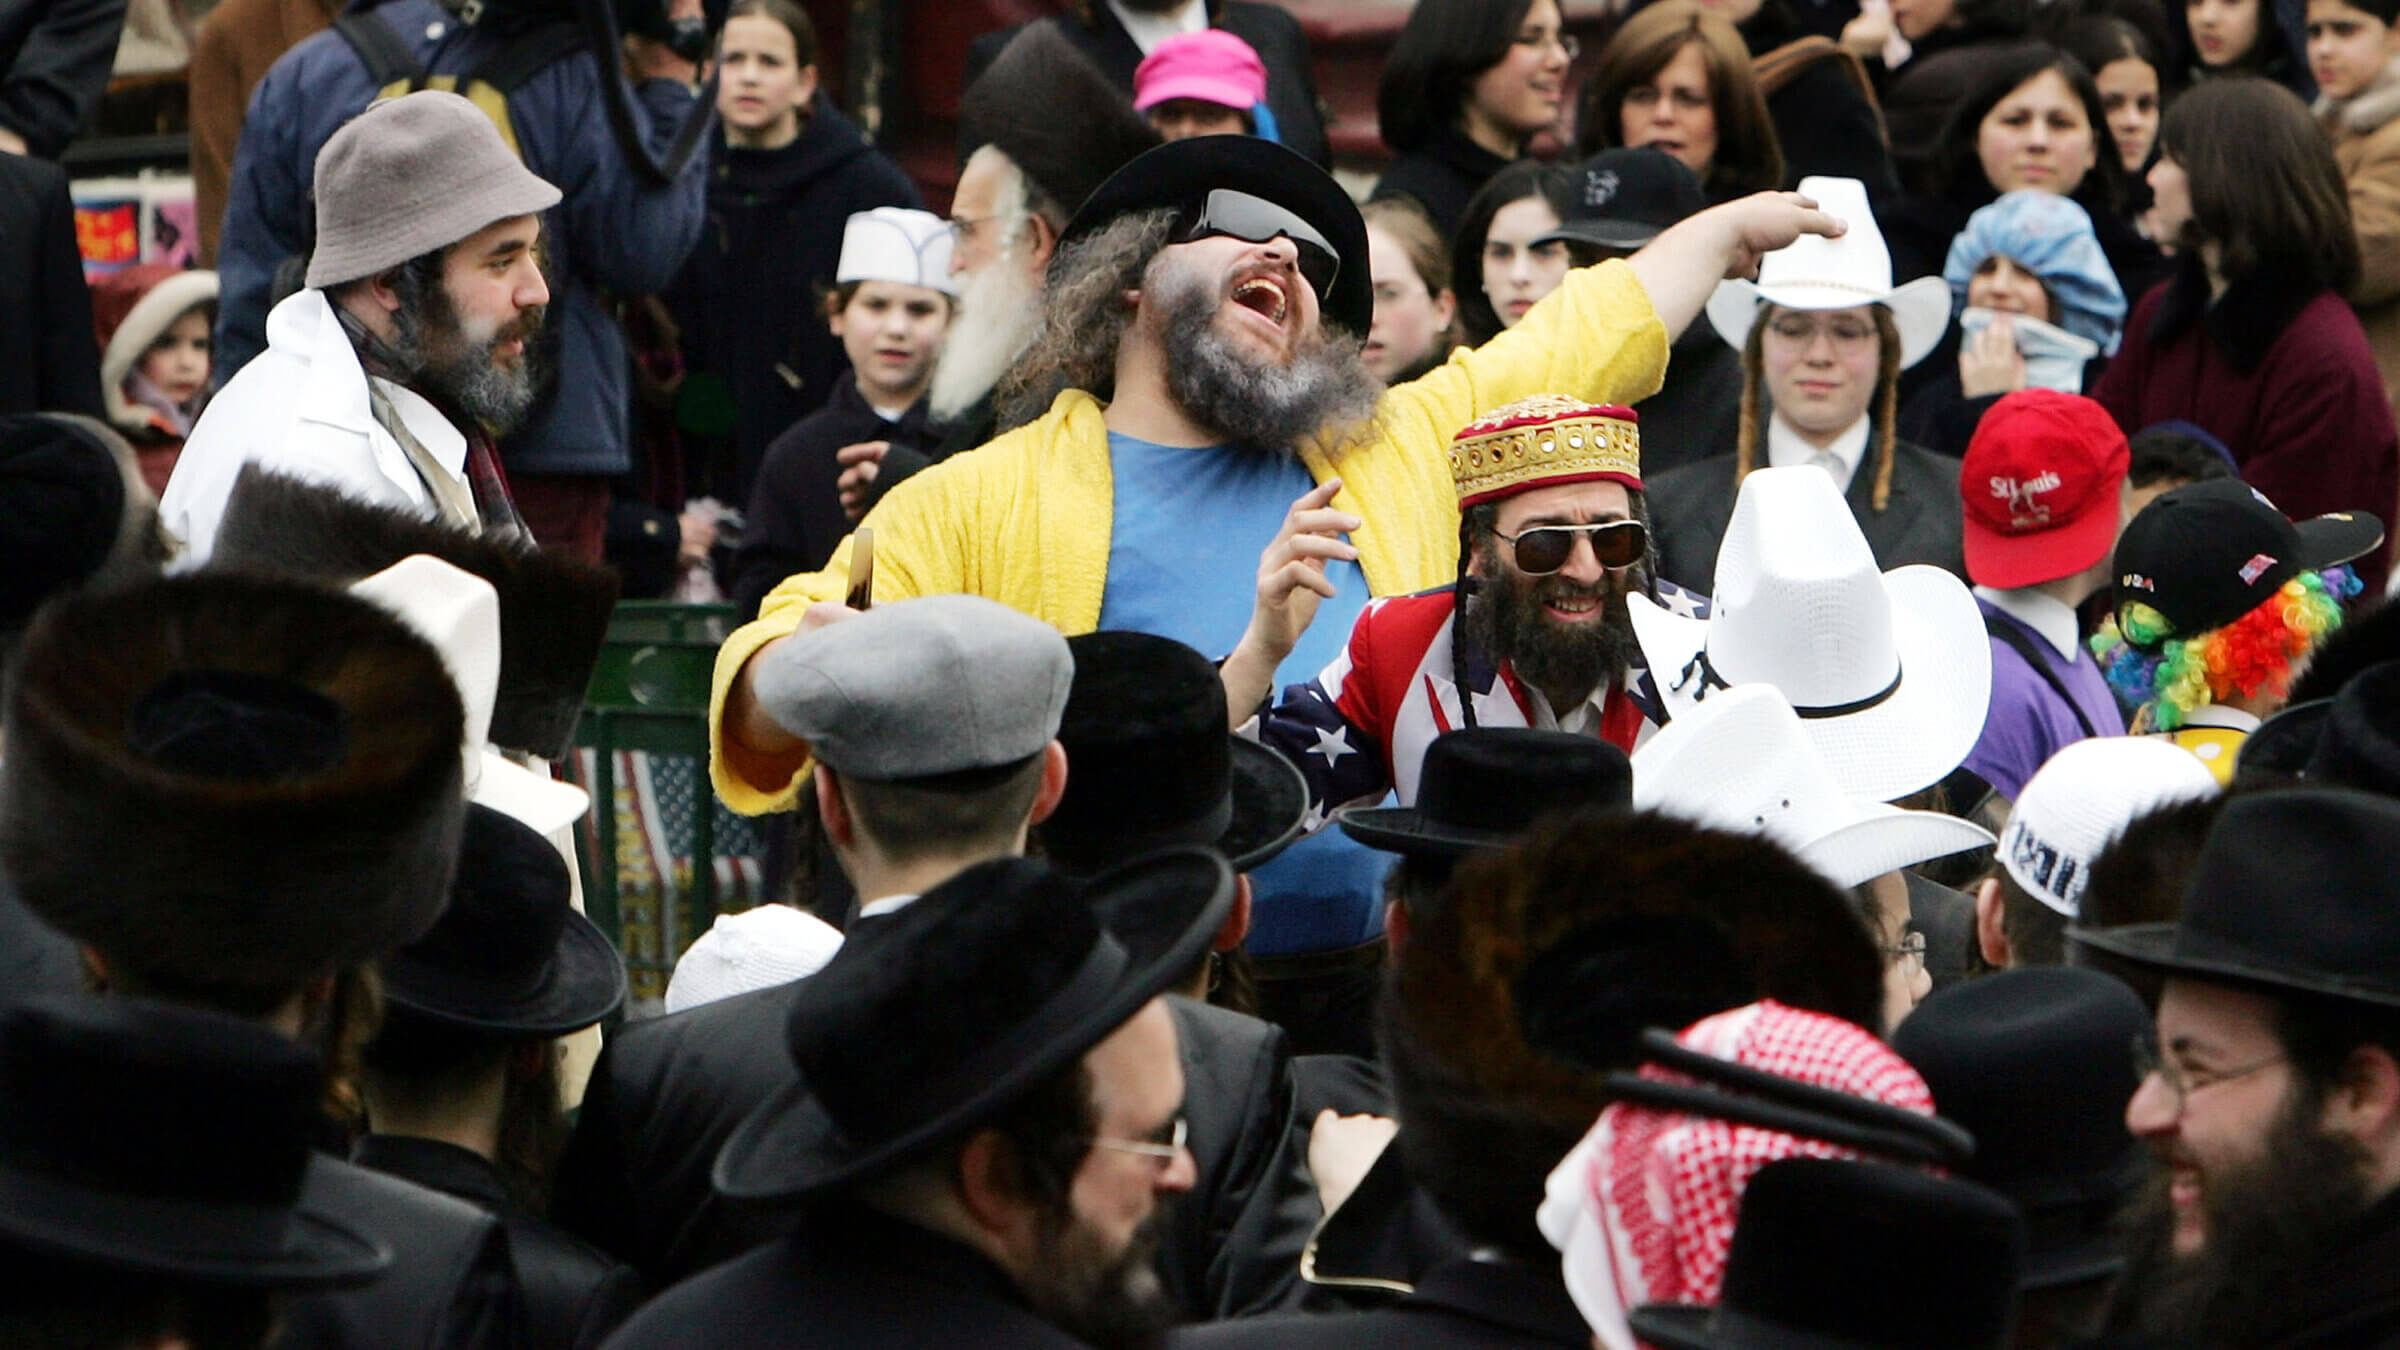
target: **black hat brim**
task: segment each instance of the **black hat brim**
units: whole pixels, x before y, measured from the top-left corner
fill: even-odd
[[[1272,860],[1302,837],[1308,809],[1307,783],[1297,768],[1278,751],[1245,738],[1233,737],[1230,758],[1234,817],[1215,847],[1227,856],[1235,872],[1249,872]]]
[[[1333,818],[1345,834],[1360,843],[1376,850],[1411,856],[1428,856],[1454,859],[1504,846],[1513,837],[1503,832],[1466,828],[1430,821],[1412,807],[1343,807]]]
[[[2363,512],[2341,512],[2293,522],[2301,545],[2301,564],[2304,569],[2318,571],[2345,563],[2371,552],[2382,544],[2385,536],[2383,524],[2376,516]]]
[[[385,957],[379,970],[387,1003],[409,1014],[442,1025],[466,1030],[527,1037],[562,1036],[593,1025],[615,1013],[628,996],[628,982],[622,959],[604,934],[584,914],[569,912],[545,978],[529,989],[501,990],[469,973],[437,967],[404,950]]]
[[[1371,326],[1373,306],[1365,224],[1357,206],[1336,180],[1308,159],[1274,142],[1247,135],[1213,135],[1172,141],[1136,156],[1102,183],[1074,214],[1060,240],[1063,247],[1128,213],[1196,206],[1211,190],[1230,189],[1248,193],[1293,211],[1320,232],[1340,256],[1340,266],[1331,291],[1322,305],[1324,320],[1362,338]]]
[[[370,1283],[387,1271],[393,1255],[385,1245],[303,1202],[293,1205],[282,1227],[282,1239],[271,1246],[235,1234],[259,1231],[258,1216],[230,1206],[218,1211],[229,1219],[251,1220],[217,1226],[198,1221],[211,1207],[196,1209],[189,1201],[166,1201],[106,1192],[0,1167],[0,1236],[30,1249],[125,1270],[226,1287],[283,1291],[354,1287]]]
[[[1655,240],[1663,231],[1662,227],[1631,221],[1590,220],[1566,222],[1533,240],[1531,246],[1538,247],[1554,242],[1566,242],[1627,251],[1638,250]]]
[[[2148,972],[2323,996],[2400,1009],[2400,988],[2366,986],[2354,982],[2327,978],[2309,971],[2263,966],[2248,962],[2195,958],[2175,952],[2178,923],[2147,923],[2100,929],[2071,928],[2071,940]]]
[[[2116,1238],[2105,1232],[2049,1249],[2034,1248],[2027,1253],[2018,1288],[2027,1291],[2053,1288],[2116,1275],[2125,1268],[2125,1259]]]
[[[1087,899],[1104,919],[1114,910],[1171,906],[1198,910],[1194,923],[1162,945],[1146,942],[1139,933],[1128,933],[1126,962],[1111,991],[1037,1047],[915,1127],[884,1138],[857,1139],[834,1120],[801,1074],[743,1121],[716,1157],[712,1179],[717,1192],[739,1200],[774,1200],[801,1196],[876,1175],[984,1122],[1037,1082],[1077,1059],[1189,973],[1206,950],[1234,897],[1234,872],[1221,855],[1201,849],[1181,849],[1144,857],[1094,879],[1086,888]],[[1189,905],[1198,894],[1209,897],[1204,905]]]
[[[2236,774],[2267,773],[2291,777],[2302,777],[2320,742],[2335,700],[2326,698],[2288,706],[2265,720],[2245,738],[2237,753]]]

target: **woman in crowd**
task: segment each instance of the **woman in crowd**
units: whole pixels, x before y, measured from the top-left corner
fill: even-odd
[[[1369,203],[1362,211],[1366,223],[1375,309],[1362,355],[1366,366],[1389,385],[1417,378],[1444,361],[1455,342],[1456,298],[1451,287],[1451,265],[1444,244],[1420,208],[1406,199],[1387,199]]]
[[[1585,84],[1578,113],[1578,153],[1584,157],[1611,147],[1656,147],[1678,158],[1698,176],[1711,203],[1781,186],[1786,181],[1780,145],[1751,69],[1748,49],[1731,23],[1690,0],[1660,0],[1629,17],[1600,54],[1597,67]]]
[[[682,335],[686,379],[678,399],[678,422],[696,459],[690,492],[745,502],[768,444],[786,428],[823,405],[845,365],[841,347],[822,323],[817,291],[833,274],[847,217],[879,206],[919,207],[918,193],[898,167],[868,144],[855,125],[819,93],[816,31],[794,0],[735,0],[720,41],[718,111],[723,131],[710,168],[709,224],[666,298]]]
[[[2332,141],[2335,159],[2344,178],[2362,265],[2360,277],[2349,294],[2376,358],[2388,394],[2400,389],[2400,0],[2315,0],[2308,11],[2308,53],[2312,74],[2322,92],[2316,109]]]
[[[1808,176],[1852,177],[1865,182],[1873,199],[1881,201],[1899,190],[1884,125],[1868,70],[1859,57],[1804,24],[1790,0],[1699,0],[1701,7],[1733,24],[1752,58],[1752,71],[1783,157],[1786,186]],[[1581,125],[1592,126],[1587,114]]]
[[[1567,70],[1578,48],[1565,32],[1557,0],[1419,0],[1384,65],[1377,102],[1381,136],[1396,153],[1374,195],[1412,198],[1446,237],[1453,233],[1475,192],[1505,165],[1524,155],[1530,138],[1558,122]]]
[[[1451,248],[1452,272],[1458,291],[1460,320],[1467,345],[1476,346],[1519,322],[1532,305],[1558,287],[1569,267],[1596,259],[1578,256],[1574,244],[1550,238],[1573,208],[1577,182],[1571,169],[1526,160],[1506,167],[1480,190],[1463,211]]]
[[[2169,7],[2183,69],[2193,81],[2232,75],[2259,75],[2286,86],[2305,101],[2318,93],[2304,57],[2306,6],[2302,0],[2189,0]]]
[[[2020,189],[1978,210],[1952,244],[1943,274],[1960,309],[1957,360],[1909,399],[1900,424],[1903,436],[1933,451],[1961,457],[1984,411],[2001,396],[2030,386],[2080,394],[2117,345],[2127,303],[2084,210],[2071,199],[2044,192]]]
[[[2101,14],[2087,16],[2070,23],[2061,35],[2060,46],[2090,71],[2101,96],[2104,120],[2120,169],[2130,177],[2147,172],[2166,98],[2159,59],[2151,38],[2125,18]]]
[[[95,335],[102,346],[101,387],[108,420],[133,447],[143,477],[153,493],[162,493],[193,423],[207,401],[211,374],[211,337],[217,309],[218,279],[212,271],[187,271],[168,264],[137,264],[100,278],[92,287]]]
[[[2143,296],[2127,324],[2125,345],[2092,392],[2127,431],[2174,419],[2192,422],[2220,439],[2230,450],[2245,479],[2295,517],[2361,509],[2389,519],[2400,487],[2400,457],[2392,411],[2365,334],[2344,297],[2362,273],[2343,177],[2320,127],[2291,92],[2262,78],[2205,82],[2177,99],[2162,127],[2159,157],[2149,174],[2158,226],[2181,254],[2175,274]],[[2358,562],[2369,588],[2380,589],[2385,569],[2380,554]]]

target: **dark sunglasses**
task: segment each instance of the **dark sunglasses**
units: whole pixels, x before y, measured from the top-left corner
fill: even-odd
[[[1598,562],[1605,568],[1623,568],[1639,561],[1648,553],[1648,532],[1638,520],[1624,520],[1589,524],[1541,526],[1511,536],[1495,531],[1496,536],[1513,544],[1518,570],[1533,576],[1558,572],[1571,558],[1577,536],[1588,536]]]
[[[1228,188],[1209,191],[1198,214],[1181,236],[1183,243],[1222,235],[1261,245],[1281,236],[1291,241],[1297,253],[1297,268],[1316,293],[1321,304],[1327,300],[1341,265],[1340,254],[1326,238],[1297,214],[1253,195]]]

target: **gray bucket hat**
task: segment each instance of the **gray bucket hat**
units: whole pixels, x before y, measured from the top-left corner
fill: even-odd
[[[317,239],[306,276],[308,287],[322,288],[371,276],[425,253],[456,243],[497,221],[547,210],[561,201],[561,190],[529,170],[502,138],[496,125],[472,101],[451,92],[424,90],[376,103],[340,127],[321,149],[315,162],[313,194],[317,213]]]

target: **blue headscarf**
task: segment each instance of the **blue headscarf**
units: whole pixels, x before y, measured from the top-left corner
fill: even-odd
[[[2004,255],[2039,278],[2059,309],[2051,321],[2061,329],[2096,342],[2103,353],[2114,354],[2127,309],[2126,300],[2083,207],[2068,197],[2032,189],[2009,192],[1974,213],[1952,242],[1943,272],[1957,304],[1964,306],[1968,285],[1978,267],[1991,256]]]

